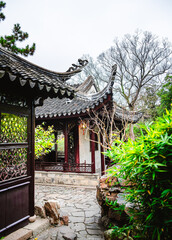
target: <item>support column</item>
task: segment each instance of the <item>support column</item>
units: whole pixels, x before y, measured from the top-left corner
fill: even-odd
[[[95,173],[95,133],[91,131],[91,135],[90,133],[91,137],[90,139],[91,141],[91,153],[92,167],[92,173]]]
[[[75,136],[75,145],[76,143],[75,148],[75,160],[76,164],[79,164],[80,163],[79,152],[79,125],[76,125]]]
[[[27,163],[28,167],[28,174],[31,176],[29,188],[29,212],[30,216],[33,216],[34,214],[34,204],[35,194],[34,187],[35,181],[34,177],[35,169],[35,113],[34,104],[32,101],[31,106],[31,114],[29,118],[28,125],[29,133],[27,134],[31,135],[29,137],[29,150],[28,148],[29,154],[28,160],[29,162]]]
[[[100,145],[101,146],[100,150],[101,150],[101,175],[104,175],[105,171],[105,158],[104,154],[102,154],[103,151],[104,153],[104,148]],[[103,145],[103,138],[101,134],[100,136],[100,140]]]
[[[65,124],[64,134],[65,142],[65,163],[68,163],[68,124],[66,121]]]
[[[58,154],[57,149],[58,149],[57,142],[57,131],[54,132],[55,138],[55,162],[57,163]]]

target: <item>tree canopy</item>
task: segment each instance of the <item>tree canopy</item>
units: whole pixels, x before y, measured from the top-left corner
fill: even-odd
[[[153,98],[156,92],[158,92],[166,75],[171,73],[172,69],[172,47],[170,42],[166,39],[161,39],[155,35],[150,32],[145,31],[145,32],[137,30],[133,35],[128,34],[124,35],[122,40],[115,39],[113,45],[106,51],[101,53],[95,62],[90,56],[88,56],[89,62],[91,58],[91,64],[86,67],[83,71],[88,75],[89,74],[93,76],[99,84],[100,87],[103,83],[108,81],[111,73],[111,69],[114,64],[117,64],[117,73],[115,78],[114,89],[114,99],[118,105],[125,107],[131,110],[135,110],[140,109],[143,104],[145,104],[145,96],[151,96],[151,108],[153,104]]]
[[[0,36],[0,44],[5,48],[17,54],[20,54],[25,56],[32,55],[34,54],[35,50],[35,44],[34,42],[30,48],[29,44],[22,48],[18,47],[17,44],[18,42],[22,42],[27,39],[28,39],[29,35],[27,32],[23,32],[21,29],[21,28],[20,24],[16,23],[18,24],[14,24],[13,30],[11,35]],[[3,12],[2,13],[3,8],[7,7],[6,6],[6,3],[2,1],[0,1],[0,21],[4,21],[5,20],[5,16]]]
[[[98,60],[102,65],[106,72],[110,72],[112,66],[115,62],[118,66],[117,74],[115,82],[115,89],[125,101],[127,103],[127,107],[131,110],[135,110],[137,104],[144,93],[147,87],[153,87],[155,93],[157,91],[161,83],[160,79],[161,75],[168,73],[172,67],[172,50],[171,45],[166,39],[160,41],[158,37],[149,32],[136,31],[134,35],[125,35],[123,39],[119,42],[116,38],[114,41],[114,45],[109,49],[105,52],[99,55]]]
[[[165,82],[162,87],[158,93],[158,95],[160,98],[160,106],[158,108],[158,114],[161,115],[164,113],[165,113],[165,109],[166,109],[170,110],[172,107],[172,76],[169,76],[169,75],[165,78]]]

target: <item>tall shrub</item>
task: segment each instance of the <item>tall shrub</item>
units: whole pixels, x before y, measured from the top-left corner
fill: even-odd
[[[170,112],[166,110],[166,115],[157,119],[156,122],[149,124],[140,126],[141,136],[135,141],[129,140],[128,142],[124,142],[116,140],[113,144],[112,150],[107,153],[108,156],[114,160],[114,166],[108,170],[110,174],[123,179],[130,183],[131,187],[126,187],[126,200],[134,205],[134,209],[132,221],[133,225],[137,231],[137,237],[141,239],[170,240],[172,235],[172,109]],[[142,133],[146,131],[146,135]]]
[[[44,126],[38,125],[35,130],[35,158],[38,159],[39,157],[44,155],[50,152],[51,152],[51,150],[54,145],[54,143],[55,139],[53,126],[48,126],[46,130]]]

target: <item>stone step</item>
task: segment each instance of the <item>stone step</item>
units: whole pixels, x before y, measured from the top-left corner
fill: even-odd
[[[50,227],[50,224],[48,219],[45,219],[37,217],[35,222],[31,223],[30,223],[22,229],[31,230],[32,232],[32,236],[34,237],[41,233],[42,232]]]
[[[34,238],[42,232],[49,228],[50,224],[48,219],[42,219],[38,217],[37,217],[35,222],[31,223],[30,223],[24,227],[19,229],[16,231],[8,235],[3,239],[6,240],[26,240],[31,238],[32,237]]]
[[[29,239],[32,235],[32,230],[25,229],[21,228],[22,229],[19,229],[16,231],[8,235],[3,239],[5,240],[25,240]]]

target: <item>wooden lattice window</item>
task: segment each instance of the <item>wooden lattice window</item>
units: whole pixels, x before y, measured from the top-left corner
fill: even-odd
[[[27,110],[19,107],[9,106],[0,105],[0,181],[10,180],[11,179],[27,175],[27,166],[28,146],[28,115]]]

